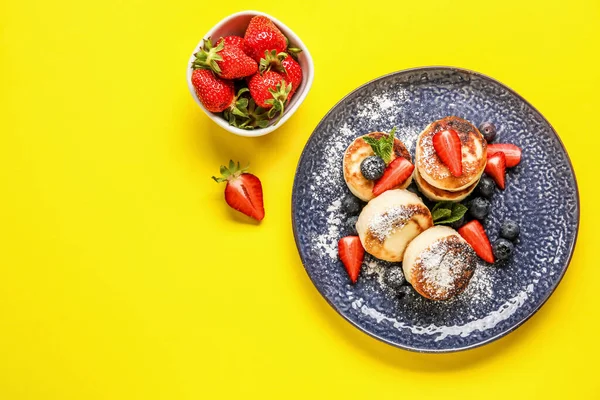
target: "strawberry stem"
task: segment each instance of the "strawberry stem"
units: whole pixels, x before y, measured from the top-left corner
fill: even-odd
[[[214,48],[210,37],[209,39],[205,39],[203,46],[195,55],[196,59],[193,63],[192,66],[193,69],[206,69],[211,70],[215,73],[220,74],[221,70],[217,62],[218,61],[223,61],[222,57],[218,53],[223,50],[225,44],[223,39],[220,40],[216,47]]]
[[[234,163],[232,159],[229,162],[229,166],[222,165],[220,168],[221,177],[211,176],[214,181],[218,183],[226,182],[239,177],[243,173],[247,172],[249,167],[249,163],[246,167],[240,167],[240,162]]]
[[[268,71],[272,69],[278,72],[283,73],[287,73],[284,66],[283,67],[282,61],[289,55],[284,52],[277,53],[276,50],[269,51],[267,50],[264,57],[260,59],[259,66],[259,70],[261,74]]]
[[[269,121],[268,120],[267,110],[256,106],[256,104],[252,98],[240,97],[245,93],[249,92],[249,88],[241,88],[229,109],[224,110],[224,118],[229,121],[230,125],[243,129],[251,130],[257,128],[263,128],[267,126]]]
[[[281,83],[277,84],[275,89],[270,88],[269,91],[273,98],[265,101],[265,103],[272,105],[267,114],[269,118],[273,118],[279,111],[279,117],[275,123],[276,124],[280,121],[284,112],[285,106],[287,104],[288,98],[292,88],[292,84],[282,80]]]

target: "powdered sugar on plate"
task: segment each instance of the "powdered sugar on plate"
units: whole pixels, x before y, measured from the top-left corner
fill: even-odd
[[[337,259],[338,252],[337,247],[337,243],[340,238],[340,226],[342,222],[339,211],[341,207],[341,200],[335,200],[327,210],[328,214],[327,218],[328,232],[318,235],[315,240],[315,247],[321,250],[332,259]]]
[[[360,118],[365,118],[374,121],[384,120],[391,121],[394,119],[397,114],[397,110],[395,110],[396,102],[391,99],[385,94],[383,94],[374,96],[370,99],[363,102],[360,107],[359,111],[357,115]],[[400,101],[406,100],[407,97],[406,92],[401,90],[397,92]]]

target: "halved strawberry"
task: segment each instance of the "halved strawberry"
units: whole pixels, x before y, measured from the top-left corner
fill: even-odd
[[[339,256],[353,284],[357,282],[365,252],[358,236],[347,236],[339,240],[338,245],[338,250]]]
[[[230,160],[229,167],[221,166],[220,171],[223,176],[218,178],[213,176],[212,178],[217,182],[228,182],[225,191],[225,200],[229,206],[259,221],[263,219],[265,215],[262,187],[260,180],[254,175],[246,172],[248,167],[240,168],[240,162],[236,164]]]
[[[499,188],[503,190],[505,186],[506,158],[504,153],[500,152],[494,154],[487,159],[487,163],[485,167],[485,173],[491,177],[495,181]]]
[[[414,165],[409,161],[402,157],[398,157],[389,164],[386,168],[383,175],[375,184],[372,191],[374,196],[377,196],[386,191],[402,184],[410,177],[414,169]]]
[[[432,137],[434,149],[441,160],[448,168],[453,176],[458,177],[462,175],[462,148],[460,139],[456,131],[450,129],[448,130],[440,131]]]
[[[510,168],[515,166],[519,164],[521,160],[521,156],[522,150],[517,146],[513,144],[488,144],[487,151],[487,157],[490,158],[494,154],[501,152],[505,154],[506,160],[506,167]]]
[[[458,229],[458,232],[473,249],[478,256],[488,263],[494,263],[495,259],[494,258],[492,247],[483,227],[478,220],[472,220]]]

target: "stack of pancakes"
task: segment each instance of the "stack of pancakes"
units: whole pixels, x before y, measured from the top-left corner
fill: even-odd
[[[419,136],[416,145],[414,179],[420,191],[432,201],[460,201],[466,198],[475,188],[484,171],[487,160],[487,143],[478,129],[469,122],[459,117],[451,116],[431,123]],[[440,159],[433,146],[433,136],[437,133],[445,130],[455,130],[459,136],[462,148],[462,174],[458,177],[453,176],[448,168]]]

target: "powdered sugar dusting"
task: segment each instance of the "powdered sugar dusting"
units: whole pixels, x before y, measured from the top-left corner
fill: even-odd
[[[373,216],[369,222],[368,229],[372,235],[382,242],[395,231],[402,228],[410,218],[412,214],[406,207],[397,207],[391,207],[384,211]]]
[[[333,197],[334,199],[326,211],[327,215],[327,224],[328,228],[327,232],[319,234],[314,237],[315,248],[321,250],[333,260],[337,259],[337,244],[340,237],[340,230],[342,226],[341,199],[338,193],[336,196],[337,188],[332,182],[344,182],[343,178],[342,161],[343,155],[348,144],[343,140],[331,140],[328,146],[324,147],[324,154],[321,156],[324,161],[321,168],[312,174],[311,196],[320,203],[323,203],[325,199]],[[333,134],[336,138],[349,136],[352,137],[356,135],[349,127],[345,124],[339,128],[339,132]]]
[[[385,266],[383,264],[379,263],[375,260],[371,260],[363,264],[363,273],[365,277],[376,277],[377,282],[382,288],[386,288],[387,286],[384,279],[385,270]]]
[[[405,102],[408,98],[407,92],[403,89],[399,89],[395,94],[397,100],[393,100],[386,94],[382,94],[376,95],[369,99],[362,102],[360,106],[357,115],[360,118],[364,118],[373,121],[382,121],[393,122],[397,115],[398,102]]]
[[[444,176],[444,170],[439,168],[438,169],[439,165],[437,161],[437,154],[433,145],[432,135],[423,135],[419,142],[419,147],[421,150],[421,155],[419,158],[419,167],[422,167],[425,172],[430,175],[434,173]]]
[[[327,210],[328,214],[327,219],[328,232],[319,235],[316,237],[315,244],[316,248],[321,250],[331,258],[335,260],[338,254],[337,245],[340,235],[340,226],[343,222],[339,216],[339,211],[341,207],[341,200],[338,199],[333,202]]]
[[[465,268],[474,261],[473,255],[463,251],[456,251],[456,247],[452,247],[447,240],[437,240],[414,262],[421,265],[422,271],[422,275],[420,281],[429,289],[433,290],[437,297],[442,296],[449,291],[456,287],[457,283],[462,279],[465,272]]]

